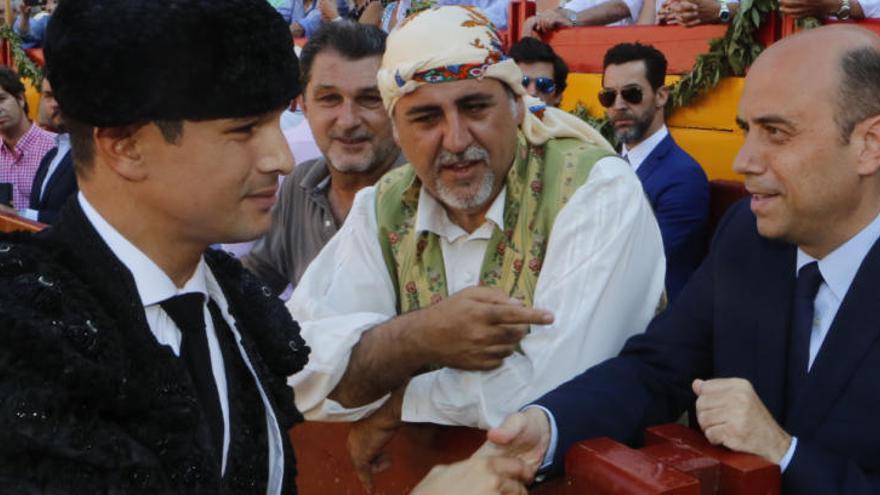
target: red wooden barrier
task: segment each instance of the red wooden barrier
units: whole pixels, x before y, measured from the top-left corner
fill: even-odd
[[[780,492],[780,471],[778,466],[757,456],[738,453],[709,444],[701,433],[678,424],[669,424],[649,428],[646,432],[646,447],[638,451],[605,437],[579,442],[566,454],[566,470],[571,492],[576,494],[617,495],[698,495],[706,494],[731,495],[774,495]]]

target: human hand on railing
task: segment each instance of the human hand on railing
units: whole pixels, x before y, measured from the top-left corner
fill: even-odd
[[[795,18],[814,17],[820,18],[837,13],[840,7],[840,0],[779,0],[779,9],[783,14],[795,17]]]
[[[528,471],[528,477],[530,481],[542,464],[550,443],[551,430],[549,420],[544,411],[536,407],[530,407],[521,412],[514,413],[508,416],[501,425],[488,431],[487,440],[474,455],[485,457],[501,456],[517,458],[524,462]]]
[[[526,495],[528,492],[525,485],[530,479],[525,465],[521,460],[508,457],[482,457],[474,456],[466,460],[450,465],[435,466],[409,495],[445,495],[449,494],[464,495]]]
[[[695,380],[691,386],[697,397],[695,410],[698,422],[706,437],[712,444],[724,446],[732,450],[761,456],[771,462],[778,464],[784,457],[790,446],[792,438],[776,421],[758,396],[750,382],[740,378],[724,378],[726,379]]]
[[[718,22],[721,5],[717,0],[678,0],[670,4],[669,8],[671,15],[672,23],[680,24],[686,27],[692,27],[704,24],[709,24]],[[731,6],[736,4],[727,4]]]
[[[405,386],[394,392],[387,402],[370,416],[352,424],[347,440],[347,448],[356,473],[368,494],[373,492],[372,475],[380,472],[390,467],[392,461],[385,449],[402,423],[400,419]]]
[[[0,213],[4,214],[9,215],[17,216],[18,214],[17,210],[14,208],[10,206],[0,203]]]
[[[656,14],[656,24],[677,24],[677,21],[674,16],[672,10],[672,5],[678,2],[678,0],[664,0]]]
[[[337,5],[335,0],[318,0],[318,8],[321,15],[321,20],[327,22],[332,21],[340,17]]]

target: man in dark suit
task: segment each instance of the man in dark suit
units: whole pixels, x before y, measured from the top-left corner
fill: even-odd
[[[744,175],[751,202],[737,204],[720,224],[709,256],[670,308],[654,320],[644,335],[633,337],[619,356],[597,366],[551,392],[491,432],[485,450],[518,455],[535,468],[552,457],[557,466],[576,440],[605,435],[638,444],[644,426],[672,420],[695,403],[696,419],[709,441],[737,451],[759,455],[781,466],[783,493],[849,494],[880,493],[880,321],[878,313],[880,270],[880,105],[880,37],[853,26],[829,26],[799,34],[772,45],[749,70],[737,117],[747,136],[733,168]]]
[[[666,126],[664,109],[668,101],[669,89],[664,82],[667,64],[664,55],[652,46],[635,43],[623,43],[610,48],[604,56],[603,88],[598,99],[607,110],[607,116],[613,126],[616,137],[623,144],[622,155],[631,165],[641,181],[660,226],[667,263],[666,288],[670,300],[674,300],[686,282],[702,260],[705,250],[709,203],[709,189],[706,175],[698,163],[675,143]]]
[[[41,125],[57,133],[56,140],[57,145],[42,160],[34,178],[28,210],[22,212],[23,216],[48,224],[53,224],[62,206],[78,191],[70,148],[70,138],[61,115],[60,109],[48,78],[43,78],[39,112]]]
[[[70,131],[75,172],[81,189],[53,226],[34,236],[16,234],[0,237],[0,471],[0,493],[295,494],[295,462],[286,431],[301,418],[285,379],[304,366],[309,351],[285,307],[233,258],[207,248],[215,243],[251,240],[268,229],[279,175],[291,171],[293,161],[278,122],[297,88],[298,69],[287,25],[264,0],[226,0],[208,3],[195,0],[65,0],[54,13],[46,38],[47,74]]]

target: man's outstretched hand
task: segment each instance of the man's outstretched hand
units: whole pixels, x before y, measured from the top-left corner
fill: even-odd
[[[435,466],[410,495],[524,495],[528,493],[525,485],[531,478],[525,463],[518,459],[506,457],[481,457],[475,455],[469,459],[450,465]]]
[[[528,408],[524,411],[509,415],[499,427],[489,430],[487,440],[473,456],[481,456],[485,457],[500,456],[517,458],[524,463],[528,471],[528,477],[530,481],[541,466],[550,443],[551,430],[549,420],[546,414],[540,408]]]

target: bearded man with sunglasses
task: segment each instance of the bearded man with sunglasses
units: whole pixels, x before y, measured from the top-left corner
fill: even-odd
[[[659,229],[635,174],[596,131],[578,119],[527,95],[516,63],[502,54],[497,31],[477,8],[446,6],[424,11],[390,33],[377,83],[394,126],[395,136],[409,164],[388,173],[374,186],[360,190],[343,228],[310,265],[289,303],[313,352],[308,367],[293,378],[298,406],[312,419],[354,421],[370,416],[354,427],[348,443],[359,472],[367,479],[377,457],[402,421],[489,427],[533,398],[618,350],[628,334],[640,332],[654,313],[662,294],[665,266]]]
[[[604,57],[603,88],[599,95],[599,101],[607,110],[607,116],[614,128],[615,135],[622,144],[622,155],[629,163],[640,179],[656,216],[662,233],[667,266],[666,277],[666,288],[670,300],[674,300],[702,259],[705,249],[709,202],[709,190],[706,175],[698,163],[676,144],[666,127],[664,110],[670,91],[664,82],[667,63],[663,54],[653,46],[636,43],[623,43],[610,48]]]

